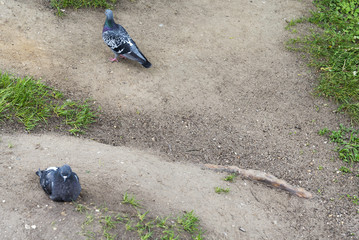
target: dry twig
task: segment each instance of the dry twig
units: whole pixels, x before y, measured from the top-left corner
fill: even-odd
[[[242,169],[235,166],[223,166],[211,164],[204,164],[204,168],[219,171],[223,171],[231,173],[236,173],[241,176],[248,179],[260,181],[268,184],[272,186],[289,192],[290,193],[302,198],[306,198],[308,199],[312,198],[312,194],[304,189],[300,187],[296,187],[291,185],[285,181],[276,177],[272,175],[261,171],[250,169]]]

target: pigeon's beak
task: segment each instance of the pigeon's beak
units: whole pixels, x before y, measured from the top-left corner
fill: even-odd
[[[64,180],[65,183],[68,176],[63,176]]]

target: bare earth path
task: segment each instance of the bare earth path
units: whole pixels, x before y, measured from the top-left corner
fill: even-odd
[[[110,146],[83,139],[46,133],[43,129],[36,129],[38,134],[23,135],[18,132],[11,134],[12,126],[3,126],[1,141],[0,171],[2,192],[0,206],[0,229],[6,229],[5,239],[48,239],[53,232],[44,216],[54,219],[61,218],[58,212],[71,207],[49,202],[41,191],[34,173],[37,168],[68,163],[81,170],[77,171],[86,190],[84,197],[100,203],[105,201],[115,207],[120,200],[116,197],[128,190],[139,196],[150,209],[161,214],[194,209],[201,219],[209,239],[353,239],[359,235],[356,205],[341,196],[348,193],[356,194],[359,181],[336,172],[341,165],[339,161],[329,161],[337,155],[331,150],[335,147],[316,133],[323,127],[335,128],[338,122],[349,122],[341,115],[334,113],[335,106],[311,95],[315,77],[299,58],[285,49],[284,43],[291,35],[284,29],[286,21],[306,14],[312,6],[309,1],[282,0],[274,1],[241,0],[219,1],[207,0],[189,1],[121,1],[114,12],[116,21],[124,26],[154,66],[147,70],[138,64],[125,60],[110,64],[111,52],[101,39],[101,31],[105,17],[103,9],[68,11],[64,18],[57,17],[46,7],[47,1],[8,0],[0,2],[0,69],[21,75],[32,75],[63,91],[73,98],[92,98],[104,109],[99,124],[89,130],[85,137],[104,143],[122,147]],[[311,200],[303,200],[263,185],[241,180],[231,186],[231,192],[225,196],[215,194],[213,188],[225,183],[220,179],[225,175],[201,170],[198,163],[233,165],[266,171],[293,184],[304,187],[316,196]],[[80,230],[81,218],[74,213],[68,217],[72,223],[60,223],[57,232],[59,239],[70,238]],[[33,230],[25,230],[24,223],[38,226]],[[99,179],[87,174],[86,169],[103,177]],[[102,194],[109,188],[114,194]],[[18,193],[25,191],[24,198],[19,198]],[[7,147],[9,143],[15,145],[11,150]],[[114,181],[116,186],[111,186],[109,181]],[[104,187],[99,180],[107,182]],[[49,211],[46,205],[53,206]],[[243,233],[238,227],[246,229]]]

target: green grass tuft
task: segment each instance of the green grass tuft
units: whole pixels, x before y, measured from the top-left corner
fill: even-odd
[[[181,225],[182,225],[184,230],[190,233],[193,233],[198,231],[199,219],[193,212],[193,211],[186,213],[181,216],[177,218],[177,222]]]
[[[230,188],[215,187],[215,192],[219,194],[224,193],[228,193],[230,190]]]
[[[347,194],[347,198],[351,200],[354,204],[359,205],[359,197],[355,195],[353,195]]]
[[[127,204],[129,204],[133,206],[134,207],[141,207],[138,200],[135,200],[137,199],[133,196],[130,197],[127,193],[128,192],[126,192],[123,197],[123,199],[122,203]]]
[[[311,12],[311,16],[305,19],[303,18],[291,21],[286,28],[290,29],[297,24],[303,22],[309,22],[319,27],[319,30],[311,30],[310,33],[290,40],[287,43],[289,49],[303,52],[305,56],[309,56],[310,65],[316,68],[320,75],[320,82],[315,92],[320,96],[324,96],[334,100],[340,104],[338,111],[346,112],[355,122],[359,123],[359,50],[358,46],[359,40],[359,2],[346,0],[318,0],[314,2],[317,10]]]
[[[64,97],[62,93],[47,86],[40,82],[40,80],[35,80],[29,77],[19,78],[14,77],[6,73],[0,72],[0,119],[6,119],[11,120],[15,119],[22,123],[27,131],[30,131],[41,123],[47,123],[48,119],[55,117],[62,119],[64,124],[71,127],[70,133],[75,134],[82,133],[87,126],[95,121],[97,114],[91,110],[91,105],[86,101],[82,103],[76,101],[64,100]]]
[[[224,181],[233,182],[237,176],[237,174],[233,173],[229,175],[224,178]]]
[[[75,210],[81,213],[84,212],[86,212],[87,208],[87,207],[81,204],[74,202],[73,202],[75,206]]]

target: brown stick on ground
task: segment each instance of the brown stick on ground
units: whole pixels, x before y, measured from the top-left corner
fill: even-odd
[[[308,198],[306,199],[312,198],[312,194],[304,189],[300,187],[296,187],[291,185],[285,181],[277,178],[273,175],[256,170],[250,169],[242,169],[235,166],[224,166],[209,164],[204,164],[205,168],[217,171],[223,171],[231,173],[236,173],[241,176],[249,179],[264,182],[274,187],[285,190],[299,197],[304,198]]]

